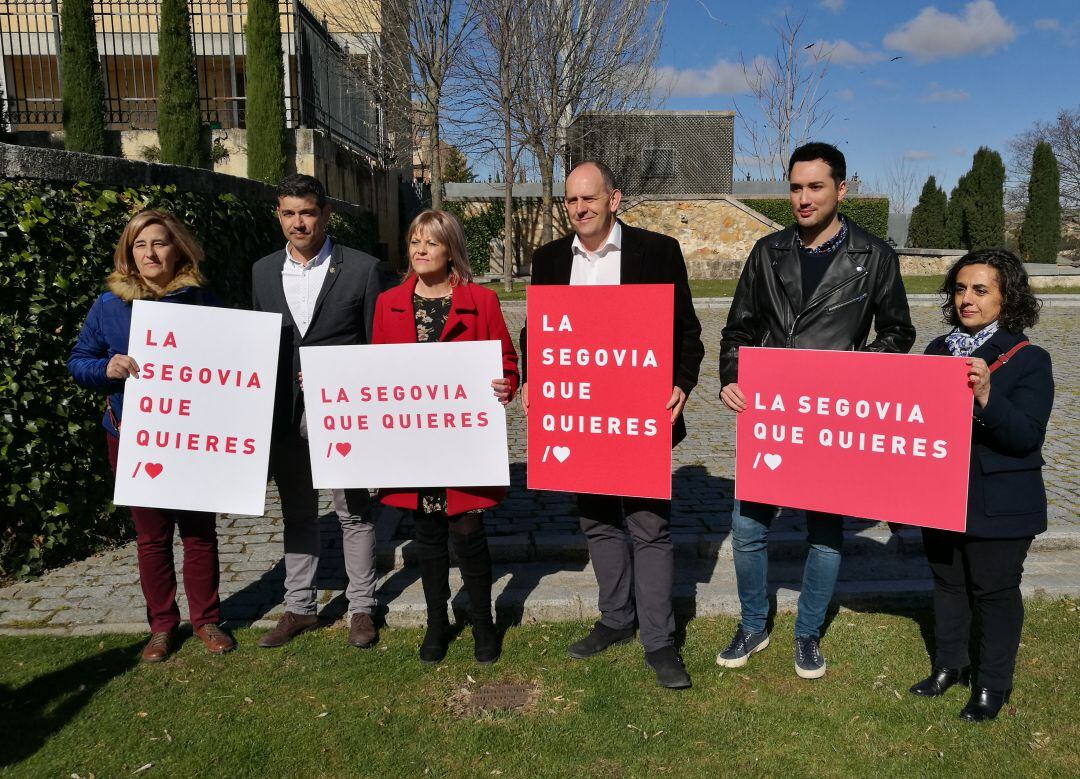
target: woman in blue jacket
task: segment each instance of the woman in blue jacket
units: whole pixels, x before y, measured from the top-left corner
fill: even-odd
[[[1047,528],[1047,502],[1041,469],[1044,463],[1041,452],[1055,391],[1049,353],[1029,343],[1024,331],[1037,323],[1040,305],[1029,289],[1028,277],[1018,257],[1000,248],[969,252],[950,269],[942,289],[947,298],[941,309],[953,331],[932,341],[925,353],[967,357],[969,383],[973,393],[973,428],[966,532],[923,529],[924,545],[933,575],[936,651],[931,675],[910,688],[913,694],[936,698],[953,685],[971,683],[970,699],[959,715],[970,722],[993,719],[1010,696],[1024,613],[1020,585],[1025,557],[1034,537]],[[972,605],[982,619],[977,680],[970,677],[968,649],[972,630]]]
[[[110,464],[115,475],[118,451],[125,379],[139,376],[139,365],[127,354],[133,300],[146,300],[195,305],[218,305],[198,267],[204,252],[187,229],[170,213],[146,209],[133,217],[124,229],[114,253],[114,270],[106,280],[107,290],[96,299],[68,359],[68,370],[79,385],[107,393],[104,425]],[[177,582],[172,553],[173,528],[178,526],[184,549],[183,576],[192,627],[209,651],[220,654],[235,648],[234,640],[220,629],[219,566],[214,513],[129,507],[136,530],[139,574],[152,636],[141,654],[145,662],[163,661],[176,648],[180,615],[176,599]]]

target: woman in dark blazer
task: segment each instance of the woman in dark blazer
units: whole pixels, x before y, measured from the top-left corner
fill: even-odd
[[[912,694],[936,698],[956,683],[971,684],[970,699],[959,715],[970,722],[993,719],[1010,696],[1024,613],[1020,585],[1025,557],[1035,535],[1047,528],[1047,504],[1041,469],[1044,463],[1041,452],[1055,391],[1049,353],[1029,343],[1024,331],[1037,323],[1040,305],[1029,289],[1028,277],[1018,257],[1002,249],[986,249],[965,254],[948,272],[942,290],[947,299],[941,309],[953,331],[932,341],[925,353],[967,357],[969,383],[973,393],[973,428],[966,532],[923,529],[924,544],[935,582],[934,595],[936,654],[930,676],[911,687]],[[972,627],[972,606],[979,612],[981,626],[978,679],[970,678],[968,649]]]
[[[446,341],[499,340],[502,345],[503,376],[492,381],[493,392],[504,406],[511,400],[518,386],[517,357],[495,293],[472,282],[463,230],[455,217],[445,211],[425,210],[414,219],[406,236],[410,269],[402,284],[378,296],[371,341],[376,344]],[[444,659],[451,636],[446,604],[450,598],[448,536],[458,559],[462,578],[470,603],[469,612],[473,627],[475,661],[484,664],[495,663],[501,651],[491,615],[491,559],[483,523],[483,509],[497,505],[506,494],[505,487],[480,487],[429,489],[384,489],[378,495],[382,503],[412,511],[427,612],[427,630],[419,652],[421,661],[429,665]]]
[[[128,355],[129,333],[134,299],[193,305],[219,305],[198,268],[204,253],[185,226],[170,213],[145,209],[130,219],[114,252],[114,270],[106,281],[107,290],[95,300],[68,359],[68,370],[78,385],[107,393],[103,422],[110,465],[115,475],[118,454],[125,379],[139,376],[139,365]],[[161,662],[177,647],[180,614],[176,599],[177,580],[173,558],[173,533],[178,526],[184,549],[183,577],[193,631],[211,653],[220,654],[234,649],[234,640],[220,628],[219,567],[215,513],[129,507],[136,533],[139,574],[151,636],[141,655],[144,662]]]

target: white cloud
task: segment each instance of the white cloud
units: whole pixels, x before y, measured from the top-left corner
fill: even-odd
[[[1051,18],[1042,18],[1035,20],[1034,25],[1036,29],[1047,31],[1055,31],[1061,29],[1060,23],[1057,19]]]
[[[848,88],[836,92],[836,96],[840,101],[852,101],[854,98],[854,93],[852,89]]]
[[[966,156],[969,153],[965,147],[954,147],[950,149],[950,153],[955,156],[962,157]]]
[[[824,8],[835,13],[840,12],[844,8],[846,0],[820,0],[819,5]]]
[[[944,103],[953,102],[964,102],[970,99],[970,95],[967,91],[954,89],[950,90],[946,89],[940,89],[932,91],[922,98],[922,102],[940,102]]]
[[[872,86],[882,89],[896,89],[897,84],[887,79],[878,78],[880,79],[875,79],[870,82]]]
[[[886,59],[886,54],[867,48],[860,48],[843,39],[832,42],[823,40],[817,41],[818,50],[822,56],[826,56],[832,63],[843,66],[852,66],[869,64]]]
[[[747,80],[740,63],[719,59],[712,67],[706,69],[692,68],[681,70],[671,66],[658,67],[655,72],[659,91],[676,97],[719,95],[736,95],[748,91]]]
[[[919,150],[906,150],[903,155],[906,160],[920,161],[934,158],[931,152]]]
[[[917,16],[886,35],[883,42],[886,47],[902,51],[913,56],[922,63],[945,58],[961,56],[973,53],[988,54],[1014,39],[1017,34],[1015,27],[1000,15],[993,0],[975,0],[965,5],[962,14],[956,15],[942,12],[933,6],[926,7]]]

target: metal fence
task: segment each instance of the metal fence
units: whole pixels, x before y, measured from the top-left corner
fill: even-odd
[[[284,58],[286,126],[320,128],[345,144],[375,157],[380,148],[378,114],[367,86],[349,68],[351,64],[347,47],[339,46],[315,16],[298,0],[279,1]],[[62,71],[59,59],[61,0],[19,1],[0,0],[0,89],[4,95],[3,112],[11,130],[55,130],[62,125]],[[156,129],[157,104],[159,0],[94,0],[97,44],[105,83],[105,118],[110,129]],[[247,0],[189,0],[201,112],[205,122],[217,129],[245,127],[246,62],[245,35]]]

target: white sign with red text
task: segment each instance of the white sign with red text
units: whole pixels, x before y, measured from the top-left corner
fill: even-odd
[[[126,380],[114,498],[117,505],[256,515],[264,514],[267,473],[281,323],[280,314],[136,300],[133,304],[128,353],[139,366],[139,377]]]
[[[308,347],[300,349],[313,480],[316,488],[406,488],[510,485],[505,412],[491,388],[491,380],[503,377],[500,342],[494,341]]]

